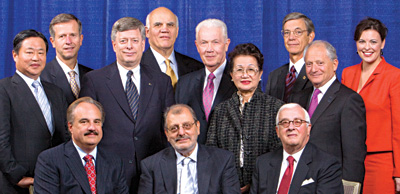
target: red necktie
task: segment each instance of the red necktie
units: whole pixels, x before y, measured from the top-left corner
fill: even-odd
[[[96,194],[96,175],[93,160],[92,161],[93,157],[92,155],[87,155],[82,159],[84,159],[86,163],[85,164],[85,168],[87,175],[89,181],[90,187],[92,194]]]
[[[284,101],[287,102],[288,100],[288,98],[291,93],[293,87],[296,80],[296,70],[294,66],[294,64],[290,69],[290,70],[286,77],[285,84],[286,82],[285,88]]]
[[[318,105],[318,94],[322,92],[318,89],[315,89],[313,93],[313,94],[310,105],[308,111],[310,118],[312,118],[312,116],[315,110]]]
[[[207,80],[207,84],[206,87],[203,92],[203,104],[205,112],[206,119],[208,122],[210,112],[211,110],[213,98],[214,90],[214,85],[213,80],[215,79],[215,75],[212,73],[210,73]]]
[[[287,159],[289,163],[289,165],[286,170],[284,174],[279,187],[278,194],[287,194],[289,190],[292,177],[293,173],[293,169],[294,159],[292,156],[289,156]]]

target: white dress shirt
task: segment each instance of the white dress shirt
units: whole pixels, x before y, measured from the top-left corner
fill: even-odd
[[[76,72],[75,79],[76,82],[79,88],[81,88],[79,77],[79,73],[78,62],[76,64],[74,69],[71,69],[56,56],[56,58],[57,62],[61,65],[60,66],[64,72],[64,73],[67,78],[69,83],[70,83],[70,77],[68,73],[71,71],[75,71]]]
[[[131,70],[133,73],[132,77],[132,81],[133,81],[137,89],[139,96],[140,94],[140,77],[141,79],[140,70],[140,63],[138,66]],[[125,92],[126,88],[127,74],[129,70],[124,68],[124,67],[117,62],[117,66],[119,71],[120,76],[124,90]]]
[[[150,48],[153,53],[160,68],[163,73],[166,73],[167,67],[167,66],[165,62],[165,57],[161,55],[161,54],[156,51],[150,46]],[[176,60],[174,51],[173,50],[171,54],[168,58],[171,62],[170,61],[170,65],[175,74],[176,78],[179,79],[178,72],[178,65]]]
[[[290,155],[291,156],[294,158],[293,171],[292,178],[293,180],[293,174],[294,176],[297,167],[298,161],[299,161],[303,151],[305,147],[296,153],[292,155],[288,154],[283,148],[283,155],[280,172],[279,180],[276,191],[277,193],[282,180],[284,174],[289,165],[289,161],[288,163],[287,159]]]

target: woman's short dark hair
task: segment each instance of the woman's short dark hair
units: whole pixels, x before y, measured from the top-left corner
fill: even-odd
[[[263,55],[260,51],[254,44],[250,43],[246,43],[244,44],[240,44],[235,47],[228,55],[229,59],[230,70],[232,73],[233,69],[233,62],[236,57],[240,55],[249,56],[253,56],[257,61],[259,70],[262,71],[263,69],[263,65],[264,59]]]
[[[368,30],[375,30],[379,33],[381,37],[381,41],[385,40],[388,30],[386,26],[379,20],[374,18],[368,17],[360,21],[356,27],[355,33],[354,36],[354,40],[357,41],[359,40],[363,31]]]

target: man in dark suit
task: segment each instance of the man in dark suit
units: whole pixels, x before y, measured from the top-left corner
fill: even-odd
[[[283,105],[278,112],[276,120],[276,132],[282,143],[282,147],[275,151],[262,155],[257,158],[255,170],[253,174],[251,189],[251,194],[263,194],[276,193],[280,194],[317,193],[323,193],[336,194],[343,193],[343,187],[341,179],[342,172],[340,164],[335,157],[322,151],[311,143],[308,143],[311,129],[310,118],[306,110],[297,104],[293,103]]]
[[[16,66],[16,73],[11,77],[0,80],[0,189],[0,193],[28,193],[28,189],[33,183],[34,169],[38,154],[44,150],[68,140],[69,136],[66,126],[65,115],[67,104],[61,90],[57,87],[40,79],[40,74],[45,66],[48,47],[47,41],[43,34],[34,30],[26,30],[18,33],[13,40],[13,49],[12,53]]]
[[[99,145],[100,148],[117,154],[123,159],[128,184],[132,193],[136,192],[138,187],[140,171],[139,166],[140,161],[146,157],[156,153],[166,147],[168,143],[163,133],[162,118],[163,111],[169,106],[174,104],[173,91],[170,78],[162,72],[154,70],[145,64],[140,64],[141,57],[145,46],[145,29],[143,24],[139,20],[129,17],[124,17],[115,22],[112,29],[111,37],[114,50],[116,54],[117,61],[100,69],[92,71],[86,74],[82,81],[82,85],[81,96],[89,96],[98,101],[103,105],[107,116],[104,123],[104,137]]]
[[[80,80],[82,79],[83,75],[92,70],[92,69],[77,63],[78,52],[82,43],[83,38],[81,21],[73,15],[63,13],[54,17],[51,22],[49,28],[50,36],[51,34],[50,40],[53,46],[56,50],[56,57],[50,62],[46,64],[46,66],[41,75],[42,80],[52,83],[62,89],[67,100],[67,104],[71,104],[79,96],[80,84]]]
[[[265,92],[270,95],[287,102],[291,93],[297,92],[312,86],[306,76],[304,64],[304,59],[303,55],[305,47],[315,38],[314,26],[312,21],[306,15],[296,12],[286,15],[282,23],[282,34],[286,48],[289,53],[289,63],[286,64],[276,69],[269,74]]]
[[[312,127],[310,141],[312,143],[322,150],[335,156],[341,162],[344,180],[362,183],[364,176],[364,161],[366,154],[366,116],[364,103],[360,95],[340,83],[336,77],[336,70],[338,65],[338,61],[335,48],[326,41],[314,41],[309,46],[305,55],[305,63],[307,76],[314,86],[292,95],[290,101],[298,103],[309,111],[311,119]]]
[[[177,85],[175,93],[176,102],[189,105],[195,112],[200,124],[200,134],[197,141],[201,144],[205,144],[207,135],[208,121],[213,110],[216,105],[232,97],[232,94],[237,91],[236,87],[231,80],[232,79],[229,73],[230,69],[226,59],[226,54],[231,40],[228,38],[226,25],[223,21],[216,19],[206,19],[198,24],[196,28],[196,47],[205,66],[205,68],[182,76]],[[205,92],[210,84],[212,84],[212,94],[208,103],[205,102]],[[212,74],[214,79],[210,79]]]
[[[163,150],[158,153],[143,160],[141,164],[142,168],[142,173],[140,181],[139,193],[166,193],[171,194],[182,193],[196,193],[200,194],[219,193],[229,194],[240,193],[238,176],[234,164],[234,156],[231,152],[217,148],[204,146],[197,143],[197,137],[199,134],[199,127],[200,123],[196,118],[194,111],[189,106],[182,104],[176,104],[167,109],[164,115],[165,121],[165,125],[164,129],[168,140],[172,146]]]
[[[157,70],[161,71],[171,77],[173,86],[175,86],[179,77],[191,72],[198,70],[204,67],[202,63],[190,57],[174,51],[174,44],[178,35],[179,27],[179,21],[177,16],[170,10],[164,7],[160,7],[155,9],[147,15],[146,22],[146,37],[148,38],[150,47],[144,53],[141,62],[148,65]]]
[[[125,177],[123,170],[123,164],[120,158],[110,153],[98,148],[97,146],[103,136],[102,127],[105,115],[102,105],[98,102],[89,97],[84,97],[78,99],[71,104],[67,111],[68,128],[71,134],[72,140],[53,148],[43,151],[38,157],[35,172],[35,179],[34,186],[35,193],[45,194],[46,193],[50,194],[55,193],[81,193],[90,194],[94,193],[101,194],[110,193],[117,194],[128,193]]]

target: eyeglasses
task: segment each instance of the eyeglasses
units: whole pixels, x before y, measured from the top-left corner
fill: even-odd
[[[294,31],[286,30],[281,30],[281,33],[283,37],[289,37],[291,33],[292,31],[295,37],[300,37],[303,33],[304,32],[308,30],[295,29]]]
[[[300,119],[295,119],[291,121],[289,120],[283,120],[278,123],[278,125],[280,125],[286,128],[289,127],[291,122],[292,122],[295,127],[299,127],[304,123],[308,123],[310,122]]]
[[[193,123],[184,123],[181,125],[175,125],[168,128],[167,128],[171,133],[175,133],[179,131],[180,127],[181,127],[185,130],[190,130],[192,127],[196,122],[195,120]]]
[[[248,76],[252,76],[251,77],[256,75],[259,71],[258,69],[251,68],[247,69],[237,68],[239,69],[234,69],[233,72],[234,75],[239,76],[237,75],[243,76],[246,72]]]

